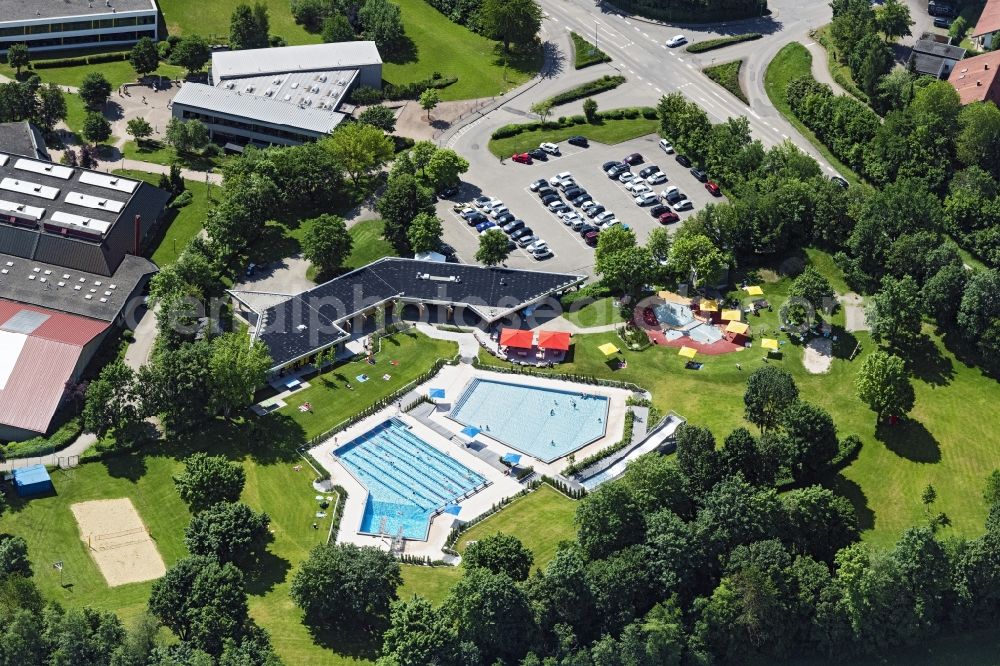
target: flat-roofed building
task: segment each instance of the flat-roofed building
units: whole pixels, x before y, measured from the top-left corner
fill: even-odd
[[[350,91],[358,85],[381,88],[382,62],[374,42],[348,42],[342,43],[217,52],[213,54],[208,84],[185,83],[171,103],[173,117],[185,120],[197,119],[206,125],[213,139],[219,143],[271,145],[292,145],[320,138],[331,132],[348,116],[340,110]]]
[[[132,45],[144,36],[156,41],[159,37],[159,11],[154,0],[0,0],[0,54],[4,54],[11,43],[26,43],[30,53],[97,47],[113,47]]]

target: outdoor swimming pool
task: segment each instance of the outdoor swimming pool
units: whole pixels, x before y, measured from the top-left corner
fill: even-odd
[[[535,387],[478,378],[472,380],[449,414],[452,419],[464,425],[480,428],[484,434],[515,449],[545,462],[550,462],[566,455],[605,435],[609,402],[606,397],[561,390]]]
[[[331,452],[369,492],[359,532],[369,534],[401,535],[407,539],[426,540],[431,517],[439,510],[474,493],[487,485],[486,479],[415,435],[405,423],[397,419],[389,419],[363,435]]]

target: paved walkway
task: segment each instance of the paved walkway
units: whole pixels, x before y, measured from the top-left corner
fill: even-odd
[[[24,458],[12,458],[0,463],[0,471],[8,472],[15,468],[20,468],[36,464],[41,464],[53,466],[60,464],[59,458],[81,455],[97,442],[97,436],[91,433],[83,433],[72,443],[63,449],[47,455]]]
[[[834,93],[840,95],[848,94],[835,80],[830,72],[828,60],[828,53],[823,45],[812,39],[804,43],[804,45],[812,56],[811,68],[813,77],[819,82],[830,86]]]
[[[470,333],[442,330],[429,324],[423,322],[415,324],[416,329],[427,336],[432,338],[456,342],[459,346],[460,357],[464,363],[470,363],[472,359],[478,356],[480,346],[474,335]]]

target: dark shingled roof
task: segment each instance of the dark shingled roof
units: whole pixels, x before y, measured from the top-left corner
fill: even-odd
[[[385,258],[259,311],[260,319],[254,336],[267,345],[276,368],[349,337],[349,327],[344,321],[380,302],[395,298],[404,302],[468,307],[486,321],[494,321],[557,292],[567,289],[583,281],[586,276],[396,258]],[[231,294],[253,309],[250,293],[233,290]]]
[[[152,0],[110,0],[111,7],[107,6],[104,0],[26,0],[0,0],[0,24],[4,21],[21,21],[37,19],[110,14],[112,10],[116,13],[156,9]]]
[[[919,39],[914,44],[909,59],[917,72],[941,78],[950,74],[953,65],[952,61],[959,61],[965,56],[965,49],[945,43],[927,39]]]
[[[37,159],[49,161],[50,159],[45,142],[40,130],[27,121],[13,123],[0,123],[0,147],[8,152]]]

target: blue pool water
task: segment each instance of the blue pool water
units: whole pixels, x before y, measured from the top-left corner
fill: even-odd
[[[401,532],[405,538],[422,540],[426,538],[431,516],[446,505],[462,498],[485,484],[486,479],[416,436],[402,420],[390,419],[332,452],[367,489],[369,493],[360,529],[361,533],[396,535]]]
[[[549,462],[564,456],[605,435],[609,401],[606,397],[590,395],[586,398],[582,393],[521,385],[485,379],[473,379],[456,403],[450,415],[455,421],[482,429],[485,435],[502,442],[515,449],[545,462]]]

